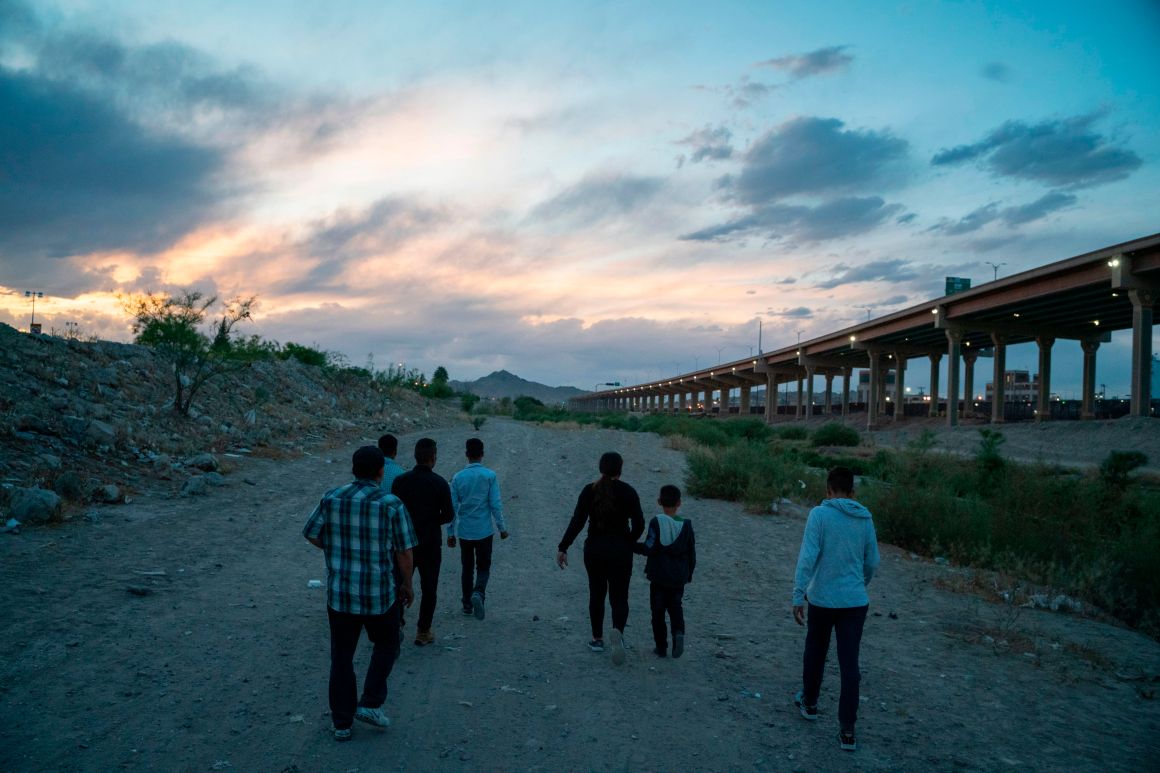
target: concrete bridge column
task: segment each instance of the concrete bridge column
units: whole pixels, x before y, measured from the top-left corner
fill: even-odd
[[[812,417],[814,413],[814,393],[815,371],[814,367],[807,366],[806,371],[806,402],[805,413],[806,417]]]
[[[869,361],[869,392],[867,400],[867,429],[872,429],[877,421],[879,412],[879,392],[881,384],[880,377],[881,364],[879,352],[870,352]]]
[[[833,373],[827,372],[825,376],[824,412],[827,420],[832,419],[832,392],[834,376]]]
[[[739,388],[739,414],[746,416],[750,415],[751,405],[751,386],[747,385],[744,385]]]
[[[1149,416],[1151,408],[1151,379],[1153,312],[1155,300],[1155,292],[1150,289],[1130,289],[1129,294],[1132,306],[1132,336],[1131,393],[1130,413],[1134,416]]]
[[[766,383],[764,413],[766,423],[772,423],[775,415],[776,405],[777,388],[776,375],[772,372],[767,372],[766,377]]]
[[[1100,341],[1085,340],[1080,342],[1083,352],[1083,375],[1081,419],[1089,420],[1095,418],[1094,402],[1096,379],[1096,354],[1100,345]]]
[[[887,379],[890,367],[884,355],[883,355],[879,362],[878,407],[878,416],[881,418],[886,416]]]
[[[683,414],[687,412],[687,393],[683,392],[678,394],[679,400],[679,411]]]
[[[952,428],[959,426],[959,372],[961,352],[962,334],[959,330],[947,330],[946,335],[948,343],[948,357],[947,426]]]
[[[841,401],[841,417],[846,418],[849,413],[849,406],[850,384],[852,373],[852,368],[845,368],[843,372],[843,389]]]
[[[720,415],[724,416],[729,414],[729,406],[731,390],[727,385],[720,388]]]
[[[906,401],[905,386],[905,381],[906,359],[901,353],[896,352],[894,355],[896,372],[895,381],[895,401],[893,422],[897,422],[904,419]]]
[[[939,391],[939,379],[941,354],[933,354],[929,356],[931,365],[930,376],[931,385],[930,390],[931,401],[928,415],[932,417],[937,417],[938,413]]]
[[[795,418],[800,420],[803,416],[803,380],[801,376],[798,376],[796,383],[797,390],[796,397],[796,401]]]
[[[1036,421],[1038,422],[1050,420],[1051,353],[1055,338],[1050,336],[1036,336],[1036,342],[1038,347],[1039,361],[1039,388],[1037,399]]]
[[[994,346],[993,371],[992,414],[991,423],[1003,423],[1005,419],[1005,391],[1006,335],[999,333],[991,333],[991,339]]]
[[[963,417],[973,417],[975,414],[974,399],[974,370],[976,361],[978,357],[978,352],[973,349],[966,349],[963,351],[964,373],[963,406]]]

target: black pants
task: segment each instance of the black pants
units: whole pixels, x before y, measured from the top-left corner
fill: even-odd
[[[412,549],[414,568],[420,575],[420,600],[418,620],[418,630],[425,631],[431,628],[437,600],[437,590],[441,565],[441,545],[437,540],[427,544],[422,544]]]
[[[462,575],[461,582],[463,608],[470,608],[472,594],[476,592],[485,597],[491,568],[493,547],[493,536],[489,536],[480,540],[460,539]]]
[[[682,605],[684,586],[675,587],[659,585],[655,583],[650,583],[650,594],[651,622],[656,647],[661,650],[667,649],[665,616],[668,615],[674,640],[676,635],[685,633],[685,626]]]
[[[400,651],[399,632],[399,605],[397,601],[385,614],[372,616],[348,614],[327,608],[331,639],[331,660],[329,684],[329,703],[335,728],[349,728],[352,724],[357,705],[375,709],[382,706],[387,696],[387,680]],[[357,700],[357,684],[353,664],[353,659],[361,633],[364,627],[373,648],[363,687],[362,698]]]
[[[632,569],[633,555],[631,545],[626,539],[612,538],[590,538],[586,540],[584,547],[584,563],[588,576],[590,596],[589,609],[593,638],[602,640],[606,594],[611,607],[612,627],[623,632],[629,614],[628,592]]]
[[[839,702],[839,723],[842,729],[853,730],[856,723],[860,684],[859,655],[860,642],[869,606],[845,608],[827,608],[810,604],[808,608],[807,631],[803,664],[803,698],[806,704],[816,704],[820,691],[832,629],[836,634],[841,686]]]

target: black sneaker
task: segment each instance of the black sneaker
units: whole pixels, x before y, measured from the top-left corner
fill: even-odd
[[[812,705],[807,705],[804,701],[803,691],[798,691],[793,698],[793,704],[798,707],[802,717],[807,720],[816,721],[818,717],[818,712],[816,704]]]
[[[685,635],[682,633],[673,635],[673,639],[672,658],[679,658],[682,656],[684,649],[684,641]]]
[[[350,728],[334,728],[333,735],[336,742],[346,742],[351,740],[352,736],[352,732]]]
[[[602,639],[593,639],[588,643],[588,647],[592,652],[599,653],[604,653],[604,645]]]
[[[464,603],[462,607],[462,613],[467,616],[474,615],[474,607],[469,603]]]
[[[857,747],[855,734],[853,730],[841,730],[839,735],[840,747],[842,750],[849,751],[855,751]]]
[[[654,652],[658,657],[663,658],[667,657],[667,647],[663,646],[657,646],[654,648]],[[676,656],[674,653],[674,657]]]

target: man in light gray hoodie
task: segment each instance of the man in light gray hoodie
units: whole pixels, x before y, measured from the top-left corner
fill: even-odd
[[[869,603],[866,587],[881,562],[871,512],[853,499],[854,475],[848,467],[834,467],[827,476],[827,498],[809,513],[797,562],[793,594],[793,616],[798,625],[806,625],[806,601],[809,605],[807,631],[803,664],[803,687],[793,698],[804,719],[817,720],[817,704],[832,630],[836,632],[838,658],[841,680],[839,704],[840,745],[843,750],[856,750],[855,727],[859,696],[859,647]]]

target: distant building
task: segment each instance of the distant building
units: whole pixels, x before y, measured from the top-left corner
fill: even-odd
[[[870,388],[870,374],[869,370],[857,370],[856,401],[860,403],[867,403],[869,400]],[[885,373],[886,385],[885,389],[886,393],[886,398],[891,401],[895,400],[896,387],[895,384],[895,373],[892,369]]]
[[[1034,402],[1038,399],[1039,385],[1039,374],[1032,376],[1028,370],[1009,370],[1004,372],[1004,398],[1006,402]],[[989,402],[993,400],[994,388],[993,382],[988,382],[985,387],[984,399]]]

